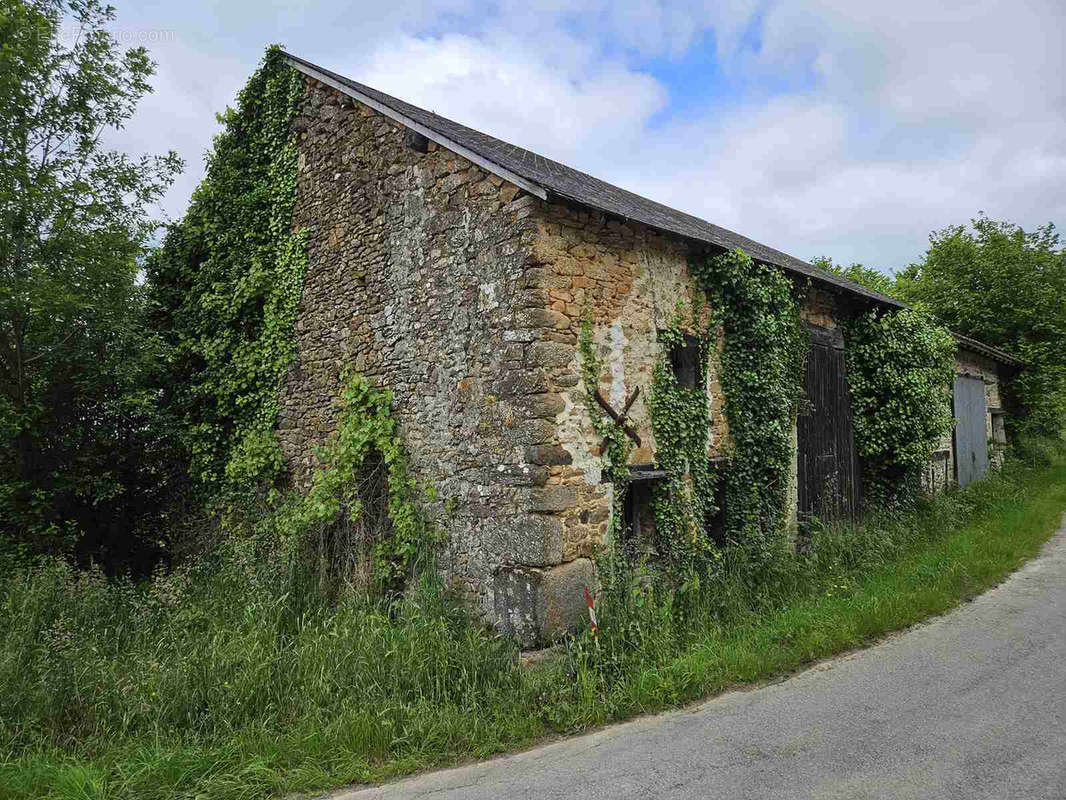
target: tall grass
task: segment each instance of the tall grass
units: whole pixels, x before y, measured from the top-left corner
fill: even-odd
[[[995,582],[1040,548],[1066,508],[1066,459],[1060,446],[1043,446],[984,483],[921,502],[910,513],[869,516],[862,524],[813,528],[798,557],[784,550],[755,570],[737,553],[727,553],[715,573],[684,595],[661,594],[621,575],[601,601],[599,636],[586,632],[569,641],[562,656],[537,669],[521,669],[514,644],[473,624],[436,581],[428,577],[389,605],[351,596],[334,605],[310,602],[261,560],[234,549],[198,565],[139,584],[112,580],[53,561],[0,576],[0,796],[73,798],[253,797],[368,780],[526,744],[551,732],[568,732],[703,696],[724,687],[785,671],[939,612]]]

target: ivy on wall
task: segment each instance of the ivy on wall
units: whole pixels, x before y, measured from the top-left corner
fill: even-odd
[[[792,430],[802,396],[802,369],[809,341],[799,319],[799,303],[793,283],[778,269],[754,262],[738,249],[692,266],[702,294],[693,304],[691,328],[699,348],[697,377],[692,387],[680,386],[669,356],[685,345],[684,317],[680,310],[670,325],[658,332],[662,355],[655,366],[648,404],[656,444],[655,463],[668,475],[654,490],[653,499],[657,544],[667,570],[683,583],[698,574],[702,556],[717,552],[708,530],[717,510],[715,502],[717,480],[724,480],[725,532],[727,543],[743,545],[752,555],[767,554],[785,525],[793,456]],[[586,315],[579,343],[587,409],[596,432],[607,440],[604,472],[615,487],[611,537],[618,539],[623,497],[629,482],[629,443],[621,429],[600,411],[594,399],[603,365],[593,347],[591,317]],[[727,472],[720,478],[707,453],[710,423],[707,376],[713,350],[715,323],[723,326],[724,342],[719,375],[732,442]],[[705,300],[714,311],[713,322]]]
[[[671,324],[657,332],[662,354],[654,367],[652,385],[648,395],[648,407],[656,446],[655,465],[667,473],[667,477],[655,484],[652,501],[658,549],[667,569],[676,580],[683,583],[697,574],[702,558],[715,550],[708,531],[717,509],[714,502],[716,475],[708,454],[710,418],[707,378],[714,343],[712,318],[701,297],[693,303],[690,331],[698,351],[695,379],[691,387],[680,385],[670,354],[679,352],[688,344],[683,326],[684,314],[680,307]]]
[[[218,117],[225,129],[215,138],[204,179],[194,193],[185,219],[170,228],[164,242],[148,264],[152,324],[168,347],[163,379],[164,405],[184,429],[192,474],[211,492],[235,490],[279,474],[284,464],[274,435],[279,386],[295,355],[295,323],[306,264],[306,233],[292,230],[298,155],[291,124],[304,92],[302,76],[285,63],[278,47],[272,47],[237,99],[237,105]]]
[[[168,346],[163,379],[164,405],[185,430],[191,472],[202,484],[208,504],[221,513],[222,526],[236,540],[261,548],[260,557],[276,557],[296,573],[311,576],[320,595],[352,582],[374,594],[398,592],[420,556],[430,553],[437,534],[416,505],[417,485],[410,476],[399,430],[390,412],[392,394],[349,372],[343,378],[337,429],[319,452],[307,492],[281,486],[285,463],[275,434],[280,386],[296,355],[295,327],[306,266],[307,232],[292,229],[298,166],[297,140],[292,124],[305,93],[302,75],[286,64],[279,48],[273,46],[238,97],[237,105],[219,118],[225,128],[215,139],[204,179],[195,192],[186,216],[169,230],[163,246],[149,263],[153,324]]]
[[[317,454],[318,463],[306,494],[290,489],[267,521],[276,538],[288,542],[293,550],[305,549],[303,563],[313,564],[319,581],[347,581],[362,571],[364,587],[385,596],[400,591],[419,558],[431,553],[440,536],[418,507],[419,486],[409,473],[408,463],[398,424],[391,414],[392,392],[374,387],[364,377],[349,371],[342,376],[342,389],[337,401],[340,409],[337,429]],[[359,563],[365,557],[370,563]]]
[[[698,282],[707,295],[724,330],[724,345],[719,376],[732,443],[729,466],[724,479],[725,531],[728,542],[742,545],[753,555],[766,554],[772,549],[777,534],[784,528],[793,460],[793,426],[803,394],[802,370],[809,340],[799,318],[799,304],[793,283],[780,269],[754,261],[739,248],[693,265]]]
[[[938,443],[951,430],[954,423],[950,405],[954,366],[955,343],[948,330],[927,316],[912,310],[872,310],[847,323],[845,354],[849,391],[853,408],[856,444],[864,465],[864,494],[873,504],[891,504],[911,497],[919,491],[921,475]]]

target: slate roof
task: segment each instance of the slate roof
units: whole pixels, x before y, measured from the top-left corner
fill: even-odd
[[[436,132],[467,149],[542,188],[549,194],[627,219],[641,222],[657,229],[725,249],[742,248],[753,258],[884,304],[902,306],[899,301],[885,296],[734,232],[625,190],[558,162],[463,125],[364,85],[286,52],[286,57],[300,70],[314,77],[316,72]]]
[[[288,53],[283,53],[289,62],[303,73],[331,84],[355,97],[382,107],[401,123],[411,123],[475,155],[491,169],[492,165],[527,182],[543,196],[561,198],[626,219],[638,221],[659,230],[722,249],[741,248],[753,258],[809,278],[825,286],[884,305],[906,308],[903,303],[734,232],[623,189],[568,166],[453,121],[362,84]],[[1002,362],[1017,364],[1017,360],[1002,351],[964,337],[955,336],[959,342]]]

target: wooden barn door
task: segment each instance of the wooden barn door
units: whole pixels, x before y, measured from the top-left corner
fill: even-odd
[[[811,326],[812,342],[806,365],[805,388],[808,406],[798,418],[798,511],[801,519],[813,515],[824,520],[854,515],[859,511],[861,499],[861,484],[858,459],[854,444],[852,411],[846,382],[842,336],[840,332]]]
[[[985,476],[988,468],[987,402],[985,386],[982,380],[963,376],[956,376],[954,386],[954,414],[956,418],[955,439],[956,477],[960,487]]]

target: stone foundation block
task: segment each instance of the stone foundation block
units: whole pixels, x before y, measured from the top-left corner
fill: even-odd
[[[567,632],[575,630],[587,620],[587,608],[583,593],[586,586],[592,591],[596,584],[594,563],[589,559],[580,558],[545,570],[513,566],[504,567],[497,571],[494,581],[494,605],[498,628],[503,632],[515,636],[526,648],[549,643]]]
[[[548,642],[567,632],[575,630],[588,619],[587,605],[584,596],[584,590],[587,586],[591,592],[595,590],[596,580],[594,563],[589,558],[579,558],[543,572],[537,600],[537,616],[540,627],[541,641]]]
[[[564,533],[564,523],[560,517],[545,515],[523,515],[502,519],[488,530],[485,537],[486,546],[500,562],[528,567],[547,567],[559,564],[562,560]]]

